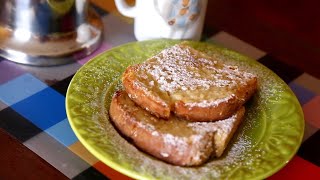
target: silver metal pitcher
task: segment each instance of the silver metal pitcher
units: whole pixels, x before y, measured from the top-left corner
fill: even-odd
[[[0,0],[0,56],[12,61],[30,65],[47,66],[64,64],[88,55],[100,46],[103,26],[100,18],[91,7],[87,0]]]

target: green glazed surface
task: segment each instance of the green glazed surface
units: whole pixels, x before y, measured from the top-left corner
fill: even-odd
[[[218,159],[213,158],[202,166],[189,168],[170,165],[140,151],[133,145],[120,136],[109,120],[108,111],[112,95],[119,86],[121,75],[128,65],[139,63],[156,54],[162,50],[180,42],[167,40],[153,40],[155,41],[134,42],[111,49],[95,57],[81,68],[74,76],[69,86],[66,98],[66,108],[69,121],[74,132],[85,147],[95,156],[104,163],[122,173],[136,179],[239,179],[263,179],[273,174],[283,167],[295,154],[301,143],[304,131],[304,123],[303,114],[299,103],[289,88],[277,75],[256,61],[232,51],[208,43],[194,42],[189,42],[194,48],[220,59],[226,63],[236,65],[240,68],[257,75],[258,79],[258,91],[246,105],[246,116],[222,157]]]

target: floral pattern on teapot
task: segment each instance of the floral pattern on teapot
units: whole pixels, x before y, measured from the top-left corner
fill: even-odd
[[[177,0],[167,1],[167,3],[163,6],[165,7],[163,12],[161,12],[158,4],[158,0],[154,0],[155,7],[163,19],[171,26],[175,26],[179,28],[184,28],[190,24],[196,21],[199,16],[201,9],[201,7],[200,0]]]

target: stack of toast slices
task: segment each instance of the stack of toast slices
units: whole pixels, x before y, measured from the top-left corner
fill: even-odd
[[[182,166],[197,166],[202,164],[212,157],[220,157],[244,118],[245,110],[244,105],[257,90],[257,77],[251,73],[240,70],[237,66],[231,66],[190,47],[188,43],[184,42],[166,49],[142,63],[130,66],[125,71],[122,76],[122,84],[124,89],[117,91],[113,96],[109,112],[112,121],[118,130],[125,136],[131,139],[136,146],[143,151],[150,154],[159,159],[171,164]]]

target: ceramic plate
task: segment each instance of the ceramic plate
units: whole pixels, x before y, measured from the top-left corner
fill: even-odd
[[[141,62],[164,49],[178,43],[178,41],[156,40],[154,41],[134,42],[117,47],[98,55],[82,67],[74,76],[69,86],[66,98],[66,108],[69,121],[76,135],[85,147],[100,160],[114,169],[135,179],[263,179],[273,174],[284,166],[295,154],[299,147],[303,137],[304,123],[302,110],[295,96],[289,88],[277,75],[256,61],[232,51],[207,43],[189,42],[194,48],[220,59],[226,63],[235,65],[258,76],[258,91],[246,105],[247,110],[245,118],[222,157],[218,159],[212,159],[202,166],[189,168],[170,165],[158,160],[139,150],[119,134],[109,120],[108,111],[112,95],[119,86],[120,82],[120,76],[128,65]]]

